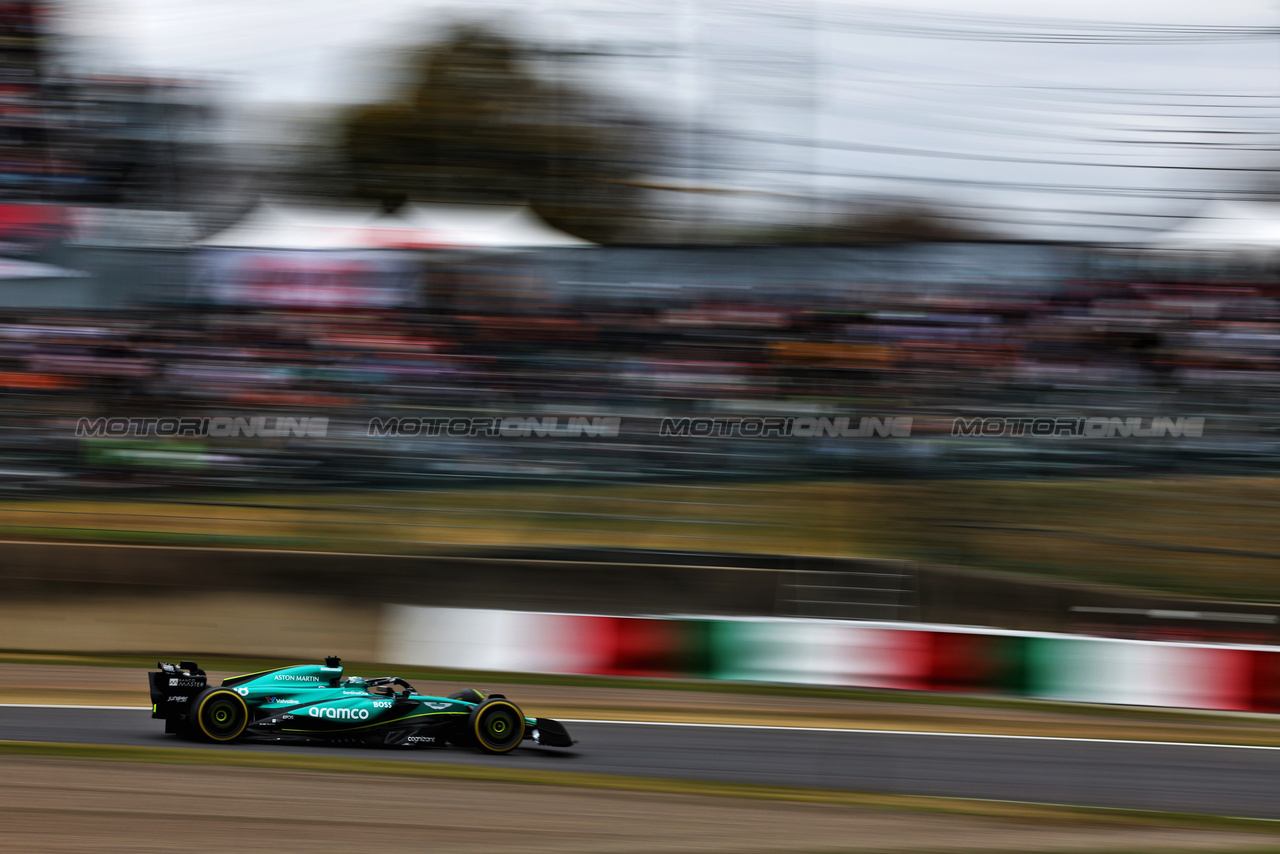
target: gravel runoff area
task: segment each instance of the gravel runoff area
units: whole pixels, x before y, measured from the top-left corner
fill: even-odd
[[[568,719],[630,720],[781,725],[888,730],[927,731],[1280,745],[1280,720],[1276,716],[1227,713],[1198,713],[1124,707],[1022,703],[1011,705],[973,703],[969,698],[919,697],[902,700],[796,696],[789,694],[525,684],[461,679],[455,682],[414,679],[415,686],[424,693],[444,695],[468,686],[506,693],[529,715]],[[0,703],[19,704],[148,706],[150,702],[144,668],[0,662]],[[353,667],[366,677],[396,673],[394,665],[375,672]],[[211,685],[234,673],[209,671]]]
[[[1234,830],[1117,822],[1086,816],[978,816],[857,806],[504,783],[400,778],[263,768],[207,767],[9,756],[0,760],[0,852],[56,854],[235,851],[382,852],[549,852],[585,854],[675,852],[985,852],[1274,851],[1275,836]]]

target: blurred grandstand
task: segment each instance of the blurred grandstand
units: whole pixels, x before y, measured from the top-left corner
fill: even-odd
[[[1273,473],[1280,458],[1280,301],[1270,204],[1250,208],[1255,245],[1211,245],[1241,231],[1223,213],[1204,217],[1210,228],[1178,232],[1157,251],[1065,243],[1004,242],[985,232],[815,230],[813,220],[784,226],[830,242],[717,245],[669,242],[688,220],[670,219],[643,243],[596,245],[563,229],[608,207],[626,214],[602,235],[632,234],[664,216],[631,210],[652,190],[646,145],[615,164],[608,156],[627,113],[596,138],[596,101],[566,124],[567,87],[545,87],[502,49],[485,86],[509,100],[513,80],[547,100],[526,114],[497,99],[480,122],[501,156],[476,150],[468,41],[450,47],[458,87],[445,106],[405,99],[388,125],[370,129],[378,206],[314,197],[343,183],[341,158],[327,149],[311,196],[255,206],[232,185],[252,169],[221,151],[210,87],[144,76],[75,74],[61,67],[43,3],[0,3],[0,255],[0,428],[0,496],[8,506],[0,536],[407,552],[492,546],[651,548],[897,558],[1047,572],[1260,598],[1273,597],[1275,488],[1265,479],[1251,492],[1221,479]],[[372,418],[619,418],[617,436],[375,435]],[[910,435],[663,435],[663,418],[910,418]],[[955,419],[1203,419],[1203,431],[1115,437],[956,434]],[[98,419],[274,419],[327,419],[323,435],[85,435],[76,425]],[[439,109],[456,121],[414,194],[390,192],[427,143],[399,146],[407,127],[431,140]],[[1017,482],[1074,484],[1052,495],[1003,488]],[[1155,476],[1187,479],[1168,496],[1143,483]],[[467,193],[430,197],[458,175],[469,175]],[[716,195],[715,186],[686,180],[687,195]],[[1081,479],[1109,479],[1124,486],[1109,492]],[[565,185],[562,168],[573,159],[581,174]],[[220,500],[241,515],[215,521]],[[281,180],[263,186],[298,190],[304,182]],[[522,169],[541,176],[522,191]],[[167,512],[200,500],[200,511]],[[366,496],[398,496],[390,507]]]
[[[912,476],[943,477],[1071,476],[1161,472],[1252,473],[1280,452],[1274,430],[1280,316],[1273,283],[1088,280],[1051,275],[1026,284],[947,286],[935,263],[949,254],[936,246],[898,249],[902,271],[916,268],[913,288],[860,279],[856,272],[817,284],[799,279],[831,269],[874,271],[890,263],[884,252],[849,250],[825,265],[788,264],[805,250],[773,250],[797,278],[719,289],[713,283],[565,281],[566,275],[592,276],[624,254],[696,278],[696,260],[731,269],[752,259],[706,250],[592,250],[567,273],[562,255],[421,264],[423,285],[386,296],[370,285],[337,307],[320,291],[227,291],[192,292],[98,310],[10,311],[0,329],[0,383],[6,399],[1,447],[9,465],[34,473],[6,488],[93,489],[215,485],[282,488],[500,478],[629,481],[637,479]],[[135,437],[136,454],[101,455],[72,429],[78,419],[105,417],[210,417],[224,414],[330,418],[325,439],[185,441],[184,465],[169,469],[141,450],[167,440]],[[596,442],[433,437],[391,439],[367,435],[370,417],[512,416],[608,415],[624,419],[620,437]],[[735,416],[913,417],[910,442],[868,438],[663,438],[652,427],[662,417]],[[1077,439],[952,436],[955,417],[1138,417],[1207,416],[1203,436]],[[965,253],[1001,264],[999,246]],[[768,249],[742,275],[760,277]]]

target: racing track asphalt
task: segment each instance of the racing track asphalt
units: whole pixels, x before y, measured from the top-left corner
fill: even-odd
[[[1222,747],[1203,745],[899,733],[589,722],[570,723],[570,733],[581,742],[570,750],[522,748],[506,756],[491,756],[464,749],[405,751],[264,744],[200,745],[162,734],[162,724],[140,709],[0,707],[0,740],[145,746],[177,746],[265,752],[322,751],[349,755],[354,766],[363,758],[713,781],[1186,812],[1280,819],[1280,749]]]

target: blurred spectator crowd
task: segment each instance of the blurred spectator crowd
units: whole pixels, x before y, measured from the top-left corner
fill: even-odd
[[[409,309],[332,311],[188,306],[117,312],[11,313],[0,321],[0,458],[10,490],[97,486],[218,484],[256,486],[423,480],[432,477],[603,479],[847,475],[987,476],[1102,473],[1181,469],[1248,471],[1279,455],[1272,426],[1280,398],[1280,308],[1272,284],[1121,284],[1074,283],[1048,293],[974,291],[965,296],[860,292],[816,306],[801,299],[746,303],[692,295],[630,308],[588,298],[560,304],[493,297],[486,308],[458,303]],[[911,416],[911,438],[699,438],[660,436],[656,426],[663,416]],[[1055,439],[955,437],[950,430],[954,417],[1205,416],[1202,438]],[[621,416],[624,427],[618,438],[379,437],[367,435],[372,417],[482,416]],[[326,437],[76,438],[75,425],[81,417],[252,416],[329,417]]]
[[[211,115],[207,91],[201,86],[162,78],[73,74],[65,69],[55,25],[58,6],[39,0],[3,0],[0,4],[0,192],[6,200],[57,203],[162,203],[178,199],[187,189],[195,157],[208,148],[205,139]]]
[[[201,145],[199,123],[209,112],[201,91],[181,82],[135,77],[104,77],[36,76],[25,70],[0,66],[0,189],[6,199],[60,203],[158,203],[176,201],[186,189],[194,154]]]

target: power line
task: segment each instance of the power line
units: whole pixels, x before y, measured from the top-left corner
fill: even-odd
[[[1169,45],[1265,41],[1280,36],[1280,28],[1269,26],[1237,26],[1107,22],[1103,21],[1008,16],[955,15],[877,6],[833,7],[824,16],[824,23],[862,31],[923,38],[979,41],[1102,45]],[[800,23],[804,18],[795,12],[768,11],[756,6],[753,14]]]
[[[760,171],[775,174],[789,174],[843,178],[857,178],[883,181],[977,188],[995,190],[1014,190],[1053,194],[1110,196],[1120,198],[1151,198],[1206,201],[1229,197],[1243,200],[1274,196],[1273,192],[1265,190],[1235,190],[1220,188],[1193,189],[1189,188],[1175,189],[1156,187],[1106,187],[1083,185],[996,181],[956,178],[946,178],[853,170],[839,171],[823,169],[814,170],[771,168]]]
[[[1154,164],[1133,164],[1030,158],[913,148],[902,146],[889,146],[865,143],[844,143],[832,141],[808,140],[778,135],[748,134],[729,131],[713,131],[714,135],[724,138],[775,145],[822,148],[828,150],[851,151],[907,156],[965,160],[986,162],[1100,168],[1149,169],[1175,171],[1239,172],[1280,173],[1280,167],[1193,166]]]

